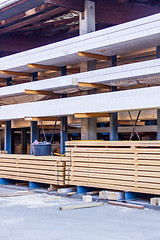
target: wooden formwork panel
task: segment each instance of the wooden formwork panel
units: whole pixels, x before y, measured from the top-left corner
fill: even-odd
[[[65,173],[66,184],[79,185],[83,186],[96,187],[119,190],[128,191],[156,194],[160,194],[160,141],[111,141],[113,142],[105,141],[73,141],[66,143],[67,147],[67,156],[69,157],[69,161],[66,162],[66,175]]]
[[[54,156],[36,156],[24,155],[4,154],[0,154],[0,178],[15,179],[15,180],[32,181],[42,183],[52,184],[59,185],[64,185],[65,183],[65,173],[66,159],[68,163],[68,157]]]

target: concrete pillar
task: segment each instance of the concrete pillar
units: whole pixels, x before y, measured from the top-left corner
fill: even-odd
[[[87,0],[84,0],[84,12],[81,12],[79,16],[79,20],[80,24],[79,29],[79,35],[81,35],[95,31],[95,2]]]
[[[95,31],[95,2],[87,0],[85,0],[84,3],[84,12],[79,14],[79,34],[81,35]],[[81,140],[96,140],[97,138],[97,118],[90,118],[86,119],[81,119]],[[91,61],[85,62],[80,64],[80,72],[84,72],[94,70],[96,69],[96,60]],[[92,91],[92,93],[96,93],[94,92]]]
[[[157,109],[157,140],[160,140],[160,109]],[[160,58],[160,46],[157,46],[156,49],[156,57],[159,58]]]
[[[11,154],[11,121],[6,121],[5,135],[4,138],[4,150],[8,151],[8,154]],[[7,86],[11,86],[12,84],[12,78],[7,78]]]
[[[118,114],[116,113],[111,113],[110,122],[110,141],[114,141],[118,140]],[[117,56],[115,55],[116,56],[112,56],[111,68],[112,67],[117,66]],[[112,91],[117,91],[117,87],[113,86],[115,87],[112,87]]]
[[[60,146],[61,154],[65,154],[65,141],[69,140],[68,139],[68,121],[67,116],[63,116],[61,119],[60,126]],[[65,76],[67,74],[66,70],[66,66],[62,67],[61,68],[61,76]],[[62,94],[62,98],[68,97],[67,96],[66,94]]]

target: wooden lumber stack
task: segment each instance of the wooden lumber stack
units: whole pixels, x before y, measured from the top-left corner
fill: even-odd
[[[64,185],[65,183],[65,173],[66,157],[56,156],[38,156],[26,155],[4,154],[0,154],[0,178],[14,179],[17,180],[28,181],[42,183],[58,185]]]
[[[113,141],[111,142],[107,141],[73,141],[65,143],[68,146],[67,151],[67,155],[70,159],[66,164],[66,184],[101,188],[114,190],[125,191],[139,192],[143,193],[156,194],[160,194],[160,141]]]

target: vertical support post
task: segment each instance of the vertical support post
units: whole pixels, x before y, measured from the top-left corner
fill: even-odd
[[[5,138],[4,136],[4,150],[8,151],[8,154],[11,154],[11,121],[6,121]],[[7,86],[11,86],[12,84],[12,78],[7,78]]]
[[[84,2],[84,12],[80,13],[79,18],[79,25],[80,23],[79,30],[79,35],[81,35],[89,33],[95,31],[95,3],[94,1],[86,0]],[[97,118],[89,118],[87,119],[81,119],[81,140],[97,140]],[[80,72],[84,72],[94,70],[96,69],[96,60],[91,60],[93,61],[84,62],[80,64]],[[92,93],[95,93],[97,91],[92,91]]]
[[[37,139],[37,121],[32,121],[31,124],[31,131],[29,132],[31,132],[30,136],[30,140],[31,144]],[[34,72],[32,76],[32,81],[37,81],[38,79],[38,73],[36,72]],[[32,147],[30,149],[30,154],[32,155],[33,154]]]
[[[160,140],[160,109],[157,109],[157,140]]]
[[[118,140],[118,114],[116,113],[111,113],[110,122],[110,141],[114,141]],[[111,57],[111,67],[117,66],[117,56],[115,55]],[[115,86],[113,86],[112,89],[112,91],[117,91],[117,87]]]
[[[156,49],[156,57],[159,58],[160,58],[160,46],[157,46]]]
[[[157,109],[157,140],[160,140],[160,109]],[[156,57],[159,58],[160,58],[160,46],[157,46],[156,49]]]
[[[61,119],[60,126],[60,146],[61,154],[65,154],[65,141],[69,140],[68,139],[68,129],[67,116],[63,116]],[[61,67],[61,76],[63,76],[67,75],[66,66],[62,66],[64,67]],[[62,98],[68,97],[67,96],[67,94],[62,94]]]
[[[84,0],[84,12],[81,12],[79,16],[80,27],[79,28],[79,35],[82,35],[87,33],[94,32],[95,30],[95,2],[93,1],[88,0]]]
[[[21,131],[21,153],[23,154],[27,154],[27,128],[22,128]]]
[[[14,154],[15,152],[15,145],[14,138],[15,140],[14,135],[15,130],[13,129],[11,129],[11,153]]]
[[[37,138],[37,121],[32,121],[31,124],[31,136],[32,144]]]
[[[6,152],[7,150],[8,154],[11,154],[11,121],[6,121],[5,137],[4,139],[5,141],[5,145],[4,143],[5,148],[4,148]]]

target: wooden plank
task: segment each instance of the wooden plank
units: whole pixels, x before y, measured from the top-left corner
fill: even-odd
[[[58,193],[61,194],[65,194],[71,192],[76,192],[77,191],[77,187],[72,187],[68,188],[62,188],[57,190]]]
[[[99,193],[98,189],[97,191],[95,191],[87,192],[86,195],[98,195]]]
[[[108,146],[108,148],[104,147],[99,147],[99,148],[95,146],[94,148],[92,147],[82,147],[84,148],[78,147],[68,147],[66,148],[66,152],[80,152],[78,153],[84,152],[88,152],[95,153],[104,152],[115,153],[115,151],[118,153],[133,153],[133,149],[125,147],[123,148],[113,147],[109,148]],[[141,149],[137,149],[134,151],[138,152],[142,150]],[[144,149],[144,151],[149,151],[149,149]],[[157,150],[155,149],[155,151],[159,151]],[[157,153],[160,153],[160,149],[159,152]],[[152,151],[151,149],[150,151]]]
[[[90,146],[101,147],[103,148],[104,147],[122,147],[122,146],[127,147],[142,147],[140,148],[149,147],[160,147],[160,145],[159,141],[106,141],[100,140],[96,141],[88,140],[76,140],[74,141],[68,141],[66,142],[66,146],[81,146],[86,147]]]
[[[68,210],[77,209],[86,208],[95,207],[102,206],[105,204],[102,202],[93,202],[91,203],[79,204],[67,206],[63,206],[58,209],[63,210]]]
[[[126,169],[134,170],[135,168],[135,166],[133,165],[127,165],[127,164],[122,166],[121,164],[116,164],[118,165],[114,164],[115,165],[111,164],[106,164],[108,165],[104,164],[96,163],[98,164],[94,163],[91,163],[79,162],[78,163],[74,163],[74,166],[80,167],[84,167],[97,168],[112,169],[121,169],[119,170],[124,169],[128,170]],[[70,166],[70,164],[68,163],[66,163],[66,166]]]
[[[84,172],[76,172],[73,170],[72,174],[71,172],[71,176],[74,180],[75,177],[83,177],[85,180],[85,176],[86,178],[90,178],[95,179],[95,178],[99,180],[104,181],[104,179],[113,180],[121,180],[126,181],[124,180],[130,181],[134,181],[136,178],[133,176],[132,175],[130,176],[124,174],[120,175],[107,174],[103,173],[98,173],[86,172],[88,173]],[[151,181],[157,182],[156,181],[156,180],[154,181],[154,179]],[[141,178],[139,176],[138,180]],[[144,178],[142,178],[140,179],[144,180]],[[147,179],[148,181],[150,180],[148,179]]]
[[[87,158],[95,158],[93,157],[98,158],[98,157],[101,158],[106,158],[108,157],[110,159],[132,159],[134,158],[134,154],[120,154],[120,153],[118,154],[114,153],[116,154],[112,153],[114,154],[106,153],[96,153],[98,154],[94,153],[93,154],[91,153],[84,153],[83,151],[83,157],[81,152],[80,154],[78,153],[74,153],[73,151],[72,155],[76,160],[76,157],[80,157],[85,159],[85,158],[89,159]]]
[[[0,177],[8,179],[20,180],[24,181],[28,181],[28,182],[32,181],[42,183],[50,184],[59,185],[63,185],[61,186],[65,185],[64,182],[65,181],[51,179],[43,178],[43,179],[36,177],[28,177],[11,175],[7,175],[3,174],[5,175],[0,174]]]
[[[132,208],[143,210],[144,208],[144,206],[140,205],[133,204],[127,203],[118,202],[112,201],[108,201],[108,204],[118,206]]]
[[[17,168],[21,168],[26,169],[26,168],[30,169],[49,170],[55,171],[55,169],[57,169],[56,163],[55,165],[35,165],[37,164],[31,165],[32,164],[28,165],[29,164],[10,162],[11,163],[7,162],[9,163],[0,162],[0,169],[4,167]],[[59,166],[58,164],[58,170],[60,171],[64,171],[65,167],[66,166]]]
[[[111,169],[97,168],[77,167],[74,166],[73,169],[71,166],[68,171],[68,169],[65,170],[66,174],[70,173],[71,171],[78,172],[79,172],[80,175],[82,171],[83,172],[85,172],[89,173],[87,172],[94,173],[101,173],[110,174],[125,175],[134,176],[135,174],[135,169],[131,170],[127,170]],[[140,173],[137,174],[140,175]],[[143,171],[142,174],[143,176]],[[149,173],[150,175],[150,172]]]
[[[10,178],[10,176],[20,177],[24,177],[24,181],[26,176],[28,179],[35,178],[43,180],[43,179],[52,180],[56,181],[58,179],[59,181],[63,181],[64,179],[64,177],[56,175],[55,176],[46,174],[40,174],[32,173],[32,174],[21,172],[15,172],[11,171],[13,172],[11,173],[7,171],[1,171],[0,169],[0,176],[2,179],[2,176],[6,176],[6,178]],[[12,177],[11,178],[12,180]]]
[[[82,181],[87,183],[94,182],[100,183],[102,182],[107,185],[107,184],[111,184],[117,186],[130,186],[134,187],[134,181],[127,181],[119,180],[115,181],[114,179],[103,179],[103,182],[102,179],[90,177],[83,177],[77,176],[79,177],[74,176],[73,180],[74,178],[73,182],[76,181]],[[71,178],[72,180],[72,175]]]
[[[4,194],[0,194],[0,198],[5,197],[15,197],[20,196],[31,195],[35,193],[32,191],[22,191],[20,192],[14,193]]]
[[[69,157],[59,156],[39,156],[20,154],[0,154],[0,159],[3,158],[8,159],[6,158],[11,159],[25,159],[36,160],[51,161],[63,161],[63,160],[65,161],[70,159]]]
[[[54,168],[56,166],[56,162],[44,161],[46,162],[40,161],[35,161],[29,162],[29,160],[17,160],[17,161],[10,159],[4,159],[2,160],[1,158],[0,162],[0,166],[9,166],[12,164],[18,165],[21,166],[21,165],[24,166],[28,166],[26,165],[31,166],[37,168],[45,166],[47,168]],[[65,164],[64,162],[60,163],[61,162],[57,163],[57,165],[60,169],[63,168],[64,168]]]
[[[33,174],[31,173],[35,174],[39,174],[39,176],[44,175],[51,176],[55,177],[53,176],[63,176],[65,175],[65,171],[60,171],[56,169],[54,170],[47,170],[49,169],[45,170],[34,169],[26,168],[22,168],[16,167],[18,168],[14,167],[16,168],[2,167],[0,167],[0,172],[4,171],[6,172],[10,172],[18,174],[28,173],[28,175]]]

